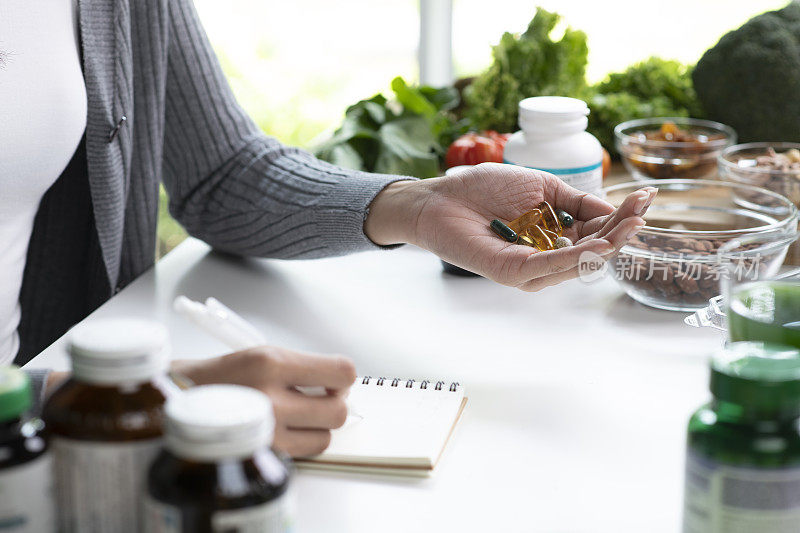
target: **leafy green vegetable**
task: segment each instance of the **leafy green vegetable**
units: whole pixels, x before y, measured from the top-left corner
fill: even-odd
[[[701,117],[703,113],[692,84],[690,67],[676,61],[652,57],[627,68],[624,72],[610,74],[605,80],[591,88],[588,100],[591,110],[588,129],[610,152],[614,154],[614,142],[613,129],[618,123],[638,118],[671,116],[676,117]]]
[[[593,134],[612,155],[616,154],[613,129],[616,125],[626,121],[638,118],[657,117],[685,117],[689,114],[684,110],[675,108],[667,98],[659,96],[646,100],[625,92],[613,94],[597,94],[591,98],[588,131]]]
[[[794,1],[782,9],[761,14],[751,19],[738,29],[723,36],[717,44],[703,55],[693,73],[695,89],[710,118],[726,123],[736,130],[741,141],[800,141],[800,2]]]
[[[451,141],[466,130],[466,122],[457,121],[451,111],[459,104],[458,92],[452,87],[440,88],[410,86],[398,76],[390,83],[396,99],[391,101],[379,94],[355,104],[347,109],[342,126],[334,132],[331,138],[314,152],[322,159],[337,165],[358,170],[423,177],[435,176],[439,174],[441,159]]]
[[[561,17],[557,14],[539,8],[525,32],[520,35],[505,33],[493,50],[494,62],[464,91],[468,114],[477,129],[487,129],[510,133],[517,128],[518,103],[524,98],[543,95],[578,96],[586,89],[585,72],[588,53],[587,39],[584,32],[567,28],[561,40],[555,41],[550,36]]]
[[[699,116],[703,113],[694,90],[691,77],[692,67],[673,60],[668,60],[657,57],[652,57],[644,61],[634,64],[621,73],[613,73],[595,87],[599,94],[627,93],[642,99],[647,99],[658,96],[666,98],[675,109],[684,109],[692,116]]]

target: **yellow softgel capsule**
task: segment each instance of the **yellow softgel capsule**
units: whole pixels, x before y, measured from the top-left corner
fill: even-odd
[[[548,202],[542,201],[534,209],[525,213],[506,225],[518,235],[517,244],[531,246],[542,251],[556,249],[556,242],[562,235],[564,227],[558,215]]]
[[[541,212],[541,220],[544,224],[545,228],[555,233],[560,236],[563,230],[563,228],[558,216],[548,202],[544,201],[535,207]]]
[[[517,233],[522,234],[526,228],[537,225],[541,221],[542,213],[539,209],[533,209],[510,222],[506,225]]]
[[[527,228],[523,235],[527,237],[534,242],[536,248],[542,251],[554,249],[554,243],[545,232],[546,230],[536,225]]]
[[[549,237],[551,241],[555,242],[555,240],[559,238],[561,236],[560,234],[555,232],[548,229],[542,228],[543,232]]]
[[[520,244],[536,248],[537,247],[535,243],[530,238],[525,235],[520,235],[518,238],[517,244]]]

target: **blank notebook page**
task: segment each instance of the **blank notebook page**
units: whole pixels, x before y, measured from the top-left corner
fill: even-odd
[[[305,460],[314,463],[334,463],[349,467],[372,467],[407,468],[429,470],[435,466],[466,403],[463,387],[455,383],[365,378],[360,377],[352,388],[348,400],[350,414],[344,426],[333,432],[331,444],[324,454]]]

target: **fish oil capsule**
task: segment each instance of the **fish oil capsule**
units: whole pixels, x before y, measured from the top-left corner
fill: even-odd
[[[162,407],[168,395],[175,390],[166,377],[168,342],[166,328],[155,322],[136,319],[111,319],[92,321],[75,327],[69,334],[69,348],[72,364],[72,376],[53,393],[44,406],[43,417],[50,435],[54,459],[59,531],[89,533],[97,532],[138,533],[140,526],[142,495],[147,467],[160,448],[162,431]]]
[[[540,250],[551,250],[556,247],[555,243],[561,237],[565,226],[569,227],[574,223],[574,219],[569,214],[562,210],[555,211],[548,202],[544,201],[539,203],[537,207],[505,225],[500,220],[494,219],[490,225],[493,231],[503,238],[511,242],[512,235],[516,234],[516,243],[524,245],[532,246]],[[560,241],[559,247],[571,245],[571,241],[568,239]]]
[[[525,235],[519,235],[517,243],[520,244],[536,248],[537,246],[534,241],[527,236]]]
[[[508,223],[508,227],[509,227],[518,234],[522,234],[526,228],[537,225],[540,222],[542,214],[539,209],[534,209],[529,211],[512,221]]]
[[[184,533],[237,532],[284,533],[292,530],[292,499],[288,461],[275,455],[269,448],[274,432],[274,418],[271,404],[267,396],[252,388],[234,385],[207,385],[193,388],[170,399],[165,406],[165,449],[157,456],[149,470],[143,531]]]
[[[559,238],[560,238],[560,234],[555,232],[548,229],[542,228],[543,233],[548,236],[553,243]]]
[[[26,417],[26,413],[32,404],[32,391],[29,376],[15,366],[0,367],[0,530],[21,533],[44,533],[55,531],[55,512],[52,491],[52,470],[51,455],[43,437],[41,420]]]
[[[548,202],[544,201],[537,205],[537,207],[542,213],[540,226],[543,222],[545,228],[555,233],[559,236],[563,229],[558,217],[553,209]]]
[[[524,234],[535,243],[535,247],[542,251],[553,249],[553,243],[546,233],[544,229],[538,226],[529,226]]]

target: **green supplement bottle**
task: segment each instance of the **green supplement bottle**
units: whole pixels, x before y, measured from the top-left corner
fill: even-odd
[[[712,357],[710,385],[713,399],[694,413],[689,421],[685,480],[683,533],[786,533],[800,531],[800,350],[785,346],[758,342],[735,342],[722,349]]]
[[[292,530],[293,503],[289,489],[290,473],[287,463],[269,450],[275,426],[271,403],[263,393],[251,388],[233,385],[209,385],[194,388],[173,397],[166,403],[165,448],[155,460],[149,471],[143,530],[150,532],[173,533],[239,532],[286,533]]]
[[[136,319],[92,320],[77,326],[69,333],[69,347],[72,363],[72,377],[59,387],[46,402],[43,413],[54,456],[59,531],[87,533],[140,533],[142,502],[147,468],[161,446],[163,430],[163,406],[168,396],[178,390],[165,376],[168,360],[168,339],[166,329],[156,322]]]
[[[732,341],[753,340],[779,343],[800,349],[800,282],[780,281],[761,281],[745,284],[736,288],[732,294],[727,316],[730,337]]]
[[[25,415],[32,403],[32,391],[29,377],[16,366],[0,367],[0,530],[18,533],[44,533],[55,531],[54,503],[52,497],[52,463],[45,439],[41,435],[43,424],[39,419],[28,419]]]

